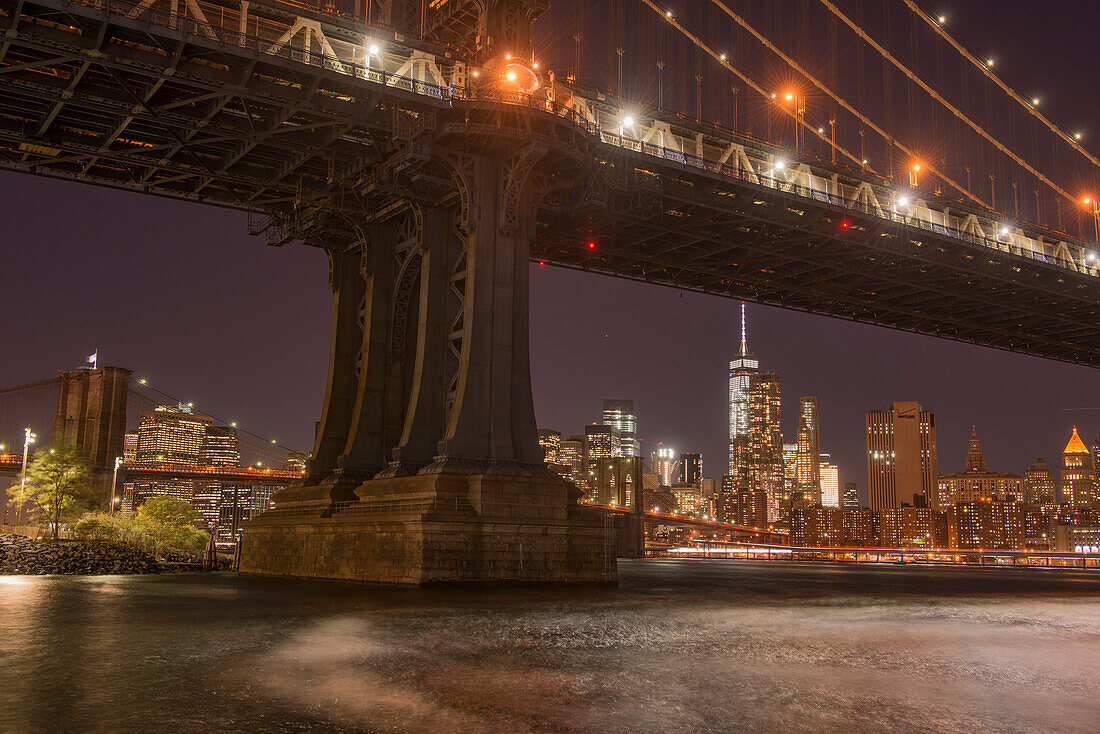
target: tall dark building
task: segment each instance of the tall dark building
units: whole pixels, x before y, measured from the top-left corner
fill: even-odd
[[[101,471],[113,469],[114,459],[124,455],[124,435],[126,431],[126,410],[131,370],[114,367],[106,367],[97,369],[85,368],[58,372],[59,390],[53,437],[54,445],[72,448],[88,458],[93,468]]]
[[[846,512],[858,511],[860,507],[857,484],[853,482],[847,482],[844,486],[841,501],[842,510]]]
[[[900,402],[894,403],[888,410],[867,412],[867,425],[868,486],[870,509],[878,511],[926,502],[935,496],[938,477],[935,418],[933,413],[921,409],[916,401]]]
[[[680,457],[679,479],[679,483],[683,485],[691,485],[701,481],[702,477],[702,464],[701,455],[697,453],[682,453]]]

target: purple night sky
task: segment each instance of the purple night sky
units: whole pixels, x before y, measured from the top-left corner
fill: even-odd
[[[0,174],[0,324],[4,330],[0,388],[43,378],[77,365],[97,347],[103,364],[129,367],[152,384],[286,445],[308,449],[323,398],[330,316],[326,261],[322,251],[296,246],[273,250],[245,234],[245,217],[235,212],[5,172]],[[1088,442],[1100,434],[1100,391],[1095,370],[750,304],[748,338],[764,370],[781,374],[785,441],[793,441],[799,395],[817,395],[821,413],[821,447],[840,465],[840,481],[856,481],[865,495],[864,412],[912,398],[936,413],[941,474],[962,470],[970,424],[977,425],[991,470],[1021,473],[1037,455],[1056,466],[1073,424]],[[680,451],[702,451],[706,475],[721,476],[726,466],[727,362],[739,344],[738,302],[549,268],[532,268],[532,356],[536,414],[541,426],[575,434],[598,417],[603,398],[634,398],[645,455],[658,440]],[[960,36],[975,52],[996,52],[1005,77],[1020,90],[1042,95],[1053,118],[1100,140],[1100,106],[1095,93],[1100,48],[1093,41],[1098,11],[1092,3],[952,2]]]

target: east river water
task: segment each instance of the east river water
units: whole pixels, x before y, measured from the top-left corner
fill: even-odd
[[[348,584],[240,577],[231,574],[93,577],[0,577],[0,732],[630,732],[788,732],[797,731],[1096,732],[1100,727],[1100,573],[1093,571],[816,565],[712,560],[621,561],[618,589],[392,590]]]

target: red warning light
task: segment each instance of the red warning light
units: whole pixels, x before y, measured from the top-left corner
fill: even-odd
[[[538,260],[538,266],[541,267],[545,266],[545,264],[546,264],[544,260],[540,260],[539,262]]]
[[[849,229],[850,225],[848,221],[843,221],[841,224],[841,228],[847,230],[845,229]]]
[[[587,244],[587,248],[591,250],[595,249],[596,245],[595,241],[589,241]]]

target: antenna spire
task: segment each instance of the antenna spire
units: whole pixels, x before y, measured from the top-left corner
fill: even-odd
[[[747,355],[747,341],[745,301],[741,301],[741,355]]]

